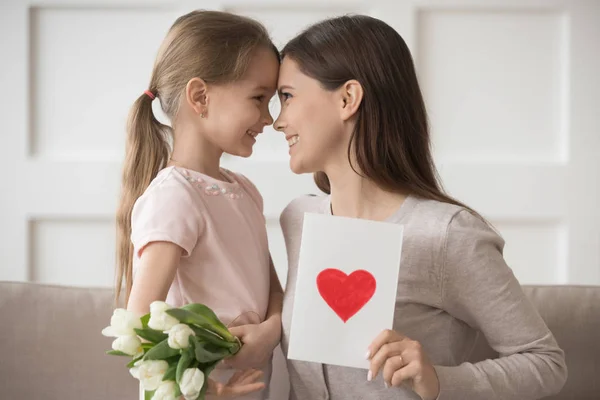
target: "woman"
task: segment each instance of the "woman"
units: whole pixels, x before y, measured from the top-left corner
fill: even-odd
[[[525,296],[502,255],[503,241],[478,213],[444,193],[440,187],[430,151],[430,138],[424,104],[410,53],[402,38],[387,24],[368,16],[344,16],[317,23],[289,42],[284,49],[278,87],[283,110],[273,126],[286,135],[290,148],[290,167],[296,173],[315,173],[316,184],[329,196],[304,196],[293,201],[282,213],[281,222],[288,252],[289,270],[283,313],[283,350],[287,352],[304,211],[404,224],[404,239],[393,330],[382,332],[365,351],[370,361],[370,371],[289,360],[292,399],[329,399],[333,400],[370,399],[482,399],[535,399],[558,392],[565,382],[567,373],[563,354],[544,322]],[[471,364],[466,361],[479,332],[483,333],[492,347],[500,353],[500,358]]]

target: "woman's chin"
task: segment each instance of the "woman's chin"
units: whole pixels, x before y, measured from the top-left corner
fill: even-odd
[[[292,172],[299,175],[302,174],[306,174],[313,173],[319,171],[316,169],[310,168],[310,166],[305,163],[301,162],[299,159],[292,157],[289,164],[290,168]]]
[[[306,173],[302,167],[301,163],[296,160],[293,158],[291,158],[289,164],[291,171],[296,174],[301,174]]]

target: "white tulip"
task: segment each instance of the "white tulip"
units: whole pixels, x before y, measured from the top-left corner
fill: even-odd
[[[120,308],[115,309],[111,318],[111,325],[102,330],[102,335],[110,337],[115,337],[131,335],[136,335],[134,328],[141,329],[142,327],[142,322],[133,312]]]
[[[156,390],[151,400],[176,400],[175,392],[176,390],[175,382],[169,380],[167,381],[162,381]]]
[[[124,336],[120,336],[113,341],[112,346],[113,350],[116,350],[132,356],[137,356],[142,354],[143,352],[141,340],[137,336],[131,335]]]
[[[198,396],[201,390],[204,385],[205,379],[204,373],[200,369],[194,368],[187,368],[184,372],[180,382],[180,389],[182,393],[186,400],[195,400]]]
[[[143,360],[139,360],[134,363],[134,367],[130,368],[129,371],[131,375],[135,378],[139,380],[139,366],[141,365],[142,361]]]
[[[134,367],[129,370],[132,376],[139,380],[144,390],[149,391],[156,390],[163,380],[164,375],[168,368],[168,363],[163,360],[147,360],[149,361],[136,362]]]
[[[168,344],[171,348],[176,349],[184,349],[189,347],[189,337],[196,334],[188,325],[184,324],[177,324],[172,327],[168,332]]]
[[[167,331],[180,322],[180,321],[166,313],[166,310],[173,308],[166,303],[161,301],[154,301],[150,306],[150,319],[148,323],[148,326],[153,329],[163,331]]]

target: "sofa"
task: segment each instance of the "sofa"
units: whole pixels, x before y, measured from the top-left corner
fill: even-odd
[[[111,339],[101,336],[100,332],[109,322],[114,304],[112,290],[105,288],[80,288],[30,283],[0,282],[0,320],[2,324],[0,331],[0,399],[56,400],[75,399],[97,400],[114,399],[138,399],[137,382],[125,370],[126,359],[103,354],[110,349]],[[554,334],[559,344],[565,351],[570,376],[561,393],[547,399],[562,400],[600,400],[600,286],[524,286],[524,290]],[[277,349],[274,359],[275,366],[270,388],[270,400],[286,400],[288,387],[285,365],[281,351]],[[469,361],[477,361],[497,356],[480,335]]]

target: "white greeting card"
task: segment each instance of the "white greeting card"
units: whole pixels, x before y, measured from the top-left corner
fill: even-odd
[[[364,357],[368,346],[382,330],[392,328],[394,314],[403,235],[403,226],[396,224],[318,214],[305,213],[304,219],[289,343],[288,358],[298,360],[368,369],[369,363]]]

